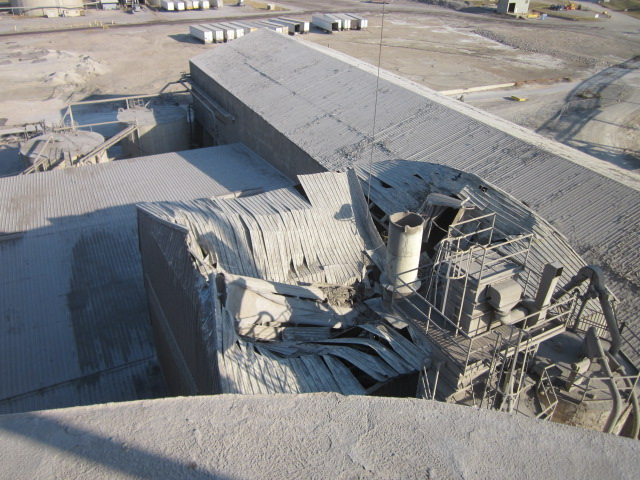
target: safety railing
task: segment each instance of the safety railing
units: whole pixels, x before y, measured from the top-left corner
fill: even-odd
[[[559,382],[569,387],[569,391],[574,390],[578,393],[575,395],[580,397],[579,403],[592,399],[596,400],[595,394],[600,394],[600,399],[612,399],[611,391],[607,383],[613,381],[615,386],[621,394],[626,393],[627,401],[631,400],[629,394],[633,394],[640,378],[640,374],[623,376],[615,375],[612,377],[587,375],[576,372],[572,372],[574,378],[570,379],[568,375],[564,375],[560,374],[555,377]]]
[[[537,419],[548,420],[552,418],[554,414],[559,401],[552,382],[547,370],[553,366],[549,365],[543,369],[542,373],[536,387],[536,392],[542,409],[536,416]]]
[[[433,304],[438,305],[442,313],[450,317],[455,316],[456,322],[459,323],[463,313],[461,308],[452,316],[452,307],[448,306],[449,290],[453,281],[462,281],[459,291],[461,296],[457,303],[462,305],[466,299],[467,290],[470,280],[478,286],[490,272],[498,272],[502,268],[521,267],[524,273],[521,277],[523,291],[527,291],[531,277],[531,272],[527,267],[528,258],[532,243],[533,235],[529,234],[487,246],[478,244],[471,245],[466,249],[461,249],[460,244],[461,237],[447,238],[442,241],[430,271],[425,297],[430,299]],[[441,292],[438,299],[438,288]],[[424,271],[424,266],[420,268]]]
[[[502,324],[498,327],[482,334],[471,336],[462,330],[458,324],[447,317],[443,311],[426,298],[418,293],[415,286],[419,283],[418,279],[410,283],[406,282],[400,277],[420,269],[413,269],[396,275],[396,285],[391,296],[391,308],[405,319],[423,331],[438,343],[444,344],[443,353],[449,357],[465,371],[471,362],[490,361],[493,351],[492,347],[495,343],[495,335],[499,334],[503,337],[499,349],[512,354],[516,347],[513,343],[513,339],[518,337],[520,331],[527,332],[532,342],[549,331],[546,327],[552,326],[558,327],[558,332],[566,325],[575,310],[576,295],[570,295],[546,308],[546,318],[539,321],[540,311],[532,312],[516,324],[521,326]],[[401,289],[412,293],[396,299],[396,292]],[[404,310],[405,305],[409,311]]]

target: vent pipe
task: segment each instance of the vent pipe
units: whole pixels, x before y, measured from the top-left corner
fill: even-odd
[[[395,291],[396,298],[409,295],[414,290],[418,290],[421,284],[417,280],[424,226],[424,220],[419,214],[404,212],[400,212],[390,215],[387,248],[387,258],[385,266],[385,271],[381,279],[382,283],[385,288],[385,299],[389,299]],[[406,285],[412,286],[409,289]]]

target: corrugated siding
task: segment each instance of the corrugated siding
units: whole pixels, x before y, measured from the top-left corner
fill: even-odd
[[[0,313],[3,320],[0,341],[0,413],[21,411],[37,404],[37,408],[67,407],[86,403],[145,398],[165,393],[162,376],[156,375],[154,388],[138,388],[127,383],[136,380],[142,362],[152,363],[157,368],[140,263],[135,204],[144,201],[178,200],[219,195],[260,187],[277,188],[291,185],[288,180],[243,146],[231,145],[115,162],[106,164],[0,179],[1,233],[24,231],[22,236],[0,241]],[[34,400],[36,390],[41,398]],[[110,380],[101,380],[104,373]]]
[[[190,229],[194,245],[198,245],[205,255],[211,255],[211,265],[230,273],[280,282],[325,282],[337,284],[350,284],[361,278],[364,265],[371,261],[362,255],[365,250],[380,267],[384,261],[384,246],[368,215],[364,198],[355,174],[337,173],[324,173],[301,177],[300,181],[311,203],[306,203],[294,189],[284,189],[244,198],[200,200],[189,202],[158,204],[143,207],[169,221]]]
[[[619,310],[620,319],[636,330],[640,329],[635,312],[640,309],[640,256],[635,254],[640,244],[640,197],[637,181],[616,167],[537,135],[525,129],[384,72],[379,87],[375,147],[371,153],[371,133],[376,79],[369,66],[340,54],[265,31],[259,31],[190,60],[195,81],[232,113],[250,110],[314,159],[325,170],[342,170],[355,165],[397,159],[437,163],[473,173],[524,202],[559,230],[588,262],[603,265],[611,287],[622,300]],[[274,144],[272,157],[264,156],[276,164],[280,155],[279,144]]]

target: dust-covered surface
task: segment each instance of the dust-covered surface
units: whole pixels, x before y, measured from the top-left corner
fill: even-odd
[[[368,17],[369,29],[329,34],[314,30],[303,38],[377,65],[379,56],[382,68],[436,90],[459,89],[518,82],[517,91],[499,90],[490,95],[479,93],[465,94],[465,101],[610,162],[631,172],[638,169],[638,84],[632,76],[626,76],[624,92],[610,90],[609,101],[579,125],[584,134],[573,129],[570,136],[555,121],[573,101],[573,88],[610,67],[627,61],[640,51],[640,20],[616,13],[611,18],[590,22],[572,22],[551,18],[544,20],[517,20],[497,16],[488,9],[463,7],[458,11],[408,0],[397,0],[385,7],[384,30],[382,26],[382,5],[350,0],[328,1],[298,0],[282,3],[287,9],[285,16],[309,20],[314,11],[352,11]],[[50,19],[5,17],[0,25],[1,33],[35,31],[45,28],[68,28],[82,23],[109,26],[85,31],[65,31],[0,37],[0,75],[4,79],[0,102],[7,126],[45,119],[52,122],[60,118],[60,111],[66,104],[94,95],[116,96],[154,93],[187,70],[189,57],[220,46],[203,45],[188,35],[188,22],[199,23],[231,18],[253,17],[269,13],[251,6],[239,8],[227,4],[222,10],[171,12],[147,10],[138,14],[89,10],[86,17]],[[508,99],[513,93],[527,98],[527,102],[513,102]],[[583,2],[594,10],[602,8]]]
[[[237,479],[346,478],[465,479],[510,478],[569,479],[600,478],[636,479],[640,443],[611,435],[538,421],[519,416],[424,400],[351,396],[345,397],[335,394],[307,394],[295,396],[245,396],[229,395],[167,399],[32,413],[0,417],[0,464],[4,465],[0,478],[204,478]]]
[[[242,189],[262,187],[266,189],[288,186],[289,181],[240,144],[151,156],[109,163],[0,179],[0,203],[3,207],[0,223],[0,232],[7,235],[0,243],[0,358],[2,369],[0,380],[0,413],[7,413],[155,397],[167,395],[153,343],[141,268],[136,219],[136,204],[147,201],[185,200],[225,194]]]
[[[518,20],[499,17],[481,9],[475,9],[476,14],[408,2],[395,2],[387,6],[382,29],[381,6],[369,6],[369,30],[328,34],[314,33],[304,38],[376,65],[418,83],[437,90],[465,89],[511,83],[515,87],[475,93],[465,93],[461,98],[466,102],[545,135],[636,174],[640,171],[638,123],[640,116],[640,89],[633,58],[640,50],[640,21],[622,14],[613,14],[612,18],[589,22],[569,22],[558,18]],[[576,110],[576,94],[589,88],[598,79],[599,91],[606,90],[601,103]],[[625,69],[626,75],[611,76],[612,70],[620,66]],[[514,102],[509,98],[513,95],[526,98],[527,102]],[[587,2],[582,3],[595,11],[603,9]]]

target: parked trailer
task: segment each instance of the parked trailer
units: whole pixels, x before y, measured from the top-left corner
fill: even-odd
[[[186,7],[185,2],[181,1],[177,1],[176,3],[175,1],[175,9],[178,11],[184,11]]]
[[[190,25],[189,28],[191,36],[200,39],[204,44],[208,44],[213,43],[214,40],[213,36],[213,32],[207,28],[203,27],[199,25]]]
[[[339,18],[342,22],[342,26],[343,30],[347,30],[356,29],[355,23],[354,21],[352,25],[352,18],[343,13],[336,13],[338,14],[333,14],[331,15],[337,18]]]
[[[300,26],[297,22],[292,22],[280,19],[272,19],[274,20],[269,20],[273,23],[275,23],[284,26],[288,28],[288,32],[290,35],[294,35],[298,33],[300,33]]]
[[[202,24],[198,26],[209,30],[212,32],[213,42],[214,43],[223,43],[225,39],[224,32],[225,31],[221,28],[216,27],[210,24]]]
[[[341,31],[346,29],[345,24],[344,26],[344,21],[336,15],[334,14],[324,14],[325,17],[331,19],[338,22],[339,26],[339,30]]]
[[[192,10],[194,9],[193,0],[186,0],[184,1],[185,5],[185,10]]]
[[[349,20],[350,24],[350,28],[351,30],[355,30],[360,29],[358,19],[353,16],[354,15],[343,13],[339,13],[335,15],[337,15],[341,18]]]
[[[224,40],[228,42],[235,39],[235,35],[236,29],[231,27],[225,27],[223,26],[219,23],[210,24],[210,25],[216,28],[222,29],[224,33]]]
[[[368,28],[368,20],[364,17],[358,15],[352,14],[345,14],[347,15],[353,19],[356,20],[356,28],[360,30],[363,30]],[[353,20],[352,22],[352,29],[353,27]]]
[[[255,31],[259,28],[258,27],[252,24],[251,24],[244,22],[229,22],[230,24],[238,27],[243,29],[245,35]]]
[[[270,24],[265,24],[261,21],[256,21],[252,22],[249,24],[259,29],[267,29],[275,31],[282,34],[281,29],[282,28],[278,29],[274,26]]]
[[[210,7],[210,2],[207,0],[200,0],[199,5],[200,3],[200,9],[204,9],[203,10],[211,8]]]
[[[288,21],[291,22],[298,23],[300,27],[300,33],[305,34],[305,33],[309,33],[310,26],[310,22],[298,20],[290,19],[292,18],[283,17],[279,17],[280,20]]]
[[[288,27],[286,27],[282,25],[275,24],[265,20],[260,20],[262,21],[256,21],[255,23],[263,28],[268,28],[268,29],[276,31],[278,33],[284,34],[288,33]]]
[[[220,22],[219,25],[225,28],[233,29],[234,31],[235,37],[236,39],[241,37],[244,36],[244,29],[232,23],[224,22]]]
[[[166,0],[162,0],[161,2],[161,6],[164,10],[169,11],[174,11],[175,9],[175,5],[173,1]]]
[[[318,28],[319,28],[330,33],[334,31],[339,31],[341,26],[340,22],[330,18],[328,18],[323,15],[313,15],[311,23]]]

